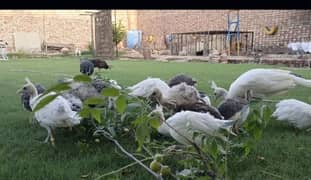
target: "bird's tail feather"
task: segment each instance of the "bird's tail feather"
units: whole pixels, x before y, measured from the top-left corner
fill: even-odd
[[[294,80],[296,84],[307,87],[311,87],[311,80],[306,79],[299,77],[293,75],[293,80]]]
[[[214,89],[218,88],[215,82],[213,81],[211,81],[211,88]]]

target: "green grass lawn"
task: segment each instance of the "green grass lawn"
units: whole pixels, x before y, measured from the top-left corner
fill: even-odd
[[[43,84],[47,88],[56,83],[57,79],[62,78],[63,74],[74,75],[79,74],[79,60],[71,57],[60,57],[51,59],[33,59],[11,60],[7,62],[0,62],[0,163],[0,179],[58,179],[80,179],[81,175],[88,175],[86,179],[93,179],[96,174],[103,174],[132,162],[114,147],[109,141],[103,141],[99,144],[93,142],[86,151],[82,151],[77,144],[77,139],[73,138],[71,133],[63,130],[56,130],[56,149],[49,145],[40,143],[46,136],[46,130],[36,125],[30,124],[28,119],[30,114],[22,109],[19,96],[14,92],[24,84],[24,77],[28,77],[33,81]],[[234,162],[229,162],[229,174],[232,179],[311,179],[311,132],[299,132],[285,124],[275,121],[270,121],[256,150],[252,152],[248,159],[240,163]],[[147,61],[109,61],[113,68],[107,71],[101,71],[102,75],[116,80],[123,85],[131,85],[148,77],[159,77],[166,80],[178,73],[185,73],[194,77],[198,80],[198,89],[211,93],[209,81],[214,79],[218,85],[228,88],[232,81],[248,69],[262,67],[278,67],[272,66],[249,64],[234,65],[224,64],[194,63],[170,63]],[[311,104],[311,90],[303,87],[298,87],[281,96],[273,97],[273,99],[295,98]],[[137,166],[117,175],[122,179],[153,179],[142,167]],[[311,69],[296,69],[292,70],[311,80]],[[132,152],[137,148],[124,140],[125,147]],[[262,161],[259,157],[265,157]]]

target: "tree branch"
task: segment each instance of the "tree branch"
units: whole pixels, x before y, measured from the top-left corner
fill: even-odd
[[[132,163],[131,163],[118,169],[102,175],[96,178],[95,180],[98,180],[102,178],[110,175],[113,174],[120,172],[125,169],[135,165],[139,163],[138,162],[134,162]],[[153,158],[154,157],[150,157],[140,160],[140,162],[143,162],[148,160],[152,160]]]

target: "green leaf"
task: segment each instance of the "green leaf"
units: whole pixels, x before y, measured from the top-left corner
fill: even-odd
[[[138,143],[138,151],[140,151],[143,144],[144,144],[145,140],[151,139],[150,138],[150,131],[146,123],[143,123],[139,125],[136,129],[136,140]]]
[[[58,96],[60,95],[58,94],[54,94],[56,95],[49,95],[41,99],[40,101],[35,107],[33,111],[34,112],[38,111],[39,110],[44,107],[44,106],[48,104],[52,101]]]
[[[87,98],[84,102],[84,104],[89,105],[93,105],[104,104],[105,100],[104,102],[104,99],[96,97],[89,97],[91,98]]]
[[[144,116],[140,116],[134,121],[133,122],[134,126],[136,127],[143,123],[147,117],[143,115]]]
[[[41,96],[43,96],[53,91],[53,92],[57,92],[55,93],[70,89],[71,88],[68,83],[61,83],[59,84],[58,84],[50,88],[44,92]]]
[[[84,82],[91,82],[92,81],[90,77],[86,75],[76,75],[73,79],[75,80],[73,81]]]
[[[141,109],[142,106],[141,103],[135,102],[131,103],[130,102],[127,106],[126,111],[131,111],[129,112],[134,111]]]
[[[160,124],[159,120],[155,118],[151,118],[150,120],[149,118],[149,123],[151,126],[152,127],[156,129],[160,126]]]
[[[86,106],[84,107],[83,108],[79,113],[79,115],[83,118],[89,118],[90,112],[90,108]]]
[[[93,118],[99,123],[101,123],[101,110],[99,109],[90,109],[90,113]]]
[[[123,113],[125,110],[127,105],[126,103],[126,99],[124,95],[121,95],[117,98],[116,103],[116,108],[119,113]]]
[[[104,88],[101,93],[102,95],[110,97],[114,97],[119,96],[119,90],[115,88]]]

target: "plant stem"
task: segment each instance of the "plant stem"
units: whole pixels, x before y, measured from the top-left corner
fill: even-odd
[[[95,180],[98,180],[102,178],[110,175],[113,174],[120,172],[125,169],[135,165],[139,163],[138,162],[134,162],[132,163],[131,163],[118,169],[102,175],[96,178]],[[154,157],[150,157],[140,160],[140,162],[143,162],[148,160],[152,160],[153,158]]]
[[[147,149],[143,144],[142,147],[150,156],[154,156],[153,155],[149,149]]]

